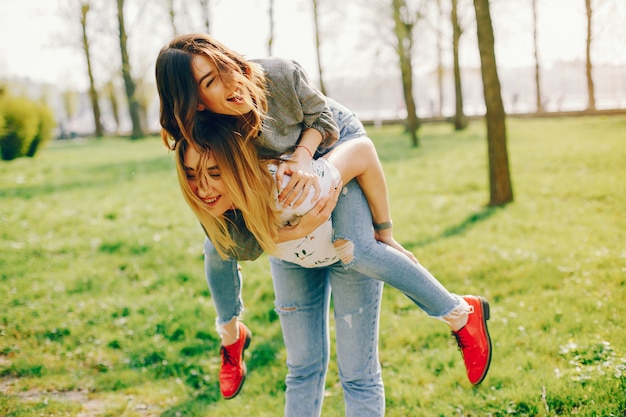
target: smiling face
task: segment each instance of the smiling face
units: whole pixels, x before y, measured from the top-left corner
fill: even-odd
[[[192,68],[194,76],[198,84],[200,101],[198,110],[207,110],[217,114],[235,116],[246,114],[252,111],[251,102],[248,91],[243,88],[241,84],[234,81],[226,82],[234,78],[219,73],[214,63],[206,55],[196,54],[192,60]]]
[[[213,156],[213,152],[209,152],[205,155],[200,154],[194,147],[190,146],[186,151],[184,157],[184,168],[186,175],[187,181],[192,192],[204,202],[206,208],[214,215],[219,216],[223,214],[227,211],[234,208],[219,171],[216,160]],[[201,162],[206,165],[206,172],[199,172],[199,162],[203,156],[205,160]]]

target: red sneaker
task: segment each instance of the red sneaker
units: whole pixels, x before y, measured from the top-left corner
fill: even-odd
[[[484,298],[473,296],[464,296],[463,298],[467,301],[471,308],[467,324],[457,332],[451,332],[456,339],[458,346],[461,351],[464,360],[469,381],[474,385],[480,384],[486,376],[490,366],[491,358],[491,341],[486,322],[490,318],[489,304]]]
[[[222,360],[219,375],[219,382],[222,395],[226,399],[232,399],[239,393],[245,380],[246,372],[246,367],[243,358],[244,351],[249,346],[251,339],[251,333],[244,324],[239,322],[239,339],[234,343],[228,346],[222,346],[220,352]]]

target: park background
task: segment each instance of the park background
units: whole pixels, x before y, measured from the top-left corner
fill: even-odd
[[[367,127],[378,148],[389,182],[397,237],[453,291],[484,294],[493,302],[494,363],[486,382],[476,389],[466,383],[458,352],[440,323],[431,322],[398,292],[387,287],[381,317],[381,358],[386,386],[388,416],[623,415],[626,411],[626,342],[621,334],[625,307],[625,159],[623,41],[624,2],[595,1],[593,57],[597,102],[590,110],[585,77],[585,2],[539,0],[539,50],[545,109],[540,113],[534,105],[531,2],[491,1],[503,102],[508,111],[507,126],[514,201],[500,207],[489,206],[488,166],[479,64],[471,2],[458,2],[465,14],[462,56],[468,125],[456,131],[451,124],[450,48],[444,46],[448,95],[437,97],[435,20],[419,20],[414,56],[420,144],[413,146],[402,123],[402,87],[384,2],[320,2],[323,19],[322,61],[328,94],[345,102],[372,123]],[[202,275],[201,232],[177,189],[172,157],[152,135],[157,129],[152,64],[159,49],[173,34],[166,5],[179,5],[179,31],[202,30],[191,11],[196,2],[151,2],[126,0],[133,78],[147,88],[142,137],[132,141],[117,56],[114,4],[94,0],[96,57],[95,86],[102,92],[110,82],[118,99],[101,96],[105,136],[95,138],[84,59],[78,43],[81,24],[68,18],[66,7],[79,2],[6,1],[0,4],[3,27],[0,72],[6,90],[48,103],[55,111],[58,133],[74,140],[51,140],[33,157],[0,163],[1,232],[0,413],[7,416],[63,415],[78,416],[281,416],[284,397],[284,355],[266,259],[244,264],[246,320],[256,334],[247,358],[250,374],[242,393],[233,401],[221,400],[217,386],[218,342],[213,330],[214,312]],[[211,1],[215,34],[247,56],[263,56],[266,45],[265,2]],[[316,61],[310,2],[276,2],[275,54],[301,61],[318,83]],[[343,416],[341,394],[334,363],[330,365],[324,416]],[[423,4],[446,6],[447,2],[407,2],[413,13]],[[119,125],[115,120],[112,102],[120,104]]]
[[[176,33],[207,31],[203,9],[208,10],[208,31],[229,46],[250,58],[272,55],[294,59],[303,65],[313,80],[319,83],[319,63],[328,95],[347,105],[368,122],[402,118],[406,116],[390,0],[318,1],[319,53],[316,49],[316,32],[311,1],[249,0],[123,0],[130,71],[143,114],[143,131],[158,131],[158,99],[154,82],[154,62],[159,50]],[[116,2],[104,0],[3,0],[0,4],[0,79],[10,83],[14,92],[44,99],[55,109],[58,127],[68,134],[93,134],[94,117],[89,97],[89,81],[80,20],[83,3],[89,6],[86,22],[94,87],[98,94],[104,134],[128,133],[131,129],[121,70],[120,47]],[[585,0],[536,0],[498,1],[491,4],[503,103],[508,113],[532,113],[536,111],[535,64],[540,68],[543,107],[548,112],[585,110],[589,104],[585,71],[587,27]],[[408,23],[414,23],[413,72],[417,112],[420,117],[452,117],[455,109],[450,13],[450,1],[412,0],[407,3]],[[626,4],[619,0],[594,0],[590,52],[597,109],[617,109],[626,107],[626,50],[623,46],[626,35]],[[461,31],[459,57],[463,81],[464,110],[468,116],[485,114],[473,6],[470,0],[457,0]],[[269,16],[269,4],[274,4],[272,21]],[[533,28],[536,23],[536,46],[533,40]],[[442,87],[438,80],[439,74],[443,76]]]

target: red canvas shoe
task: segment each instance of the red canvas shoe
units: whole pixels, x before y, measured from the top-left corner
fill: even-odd
[[[491,341],[486,322],[490,318],[489,304],[484,298],[473,296],[463,296],[471,308],[467,324],[457,332],[451,332],[456,339],[464,360],[469,381],[474,385],[480,384],[486,376],[491,362]]]
[[[239,323],[239,339],[234,343],[228,346],[222,346],[220,352],[222,360],[219,375],[219,382],[222,395],[226,399],[232,399],[239,393],[245,380],[246,372],[246,367],[243,358],[244,351],[249,346],[251,339],[251,333],[243,323]]]

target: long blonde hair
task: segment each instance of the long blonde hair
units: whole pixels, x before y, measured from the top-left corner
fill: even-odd
[[[210,130],[197,131],[203,145],[182,140],[177,141],[175,145],[177,173],[181,189],[185,199],[202,224],[209,238],[224,259],[232,256],[238,246],[229,232],[229,221],[225,215],[216,216],[209,211],[201,199],[193,193],[188,183],[184,160],[187,149],[192,145],[201,154],[197,167],[192,167],[199,181],[203,181],[207,173],[209,153],[215,158],[221,178],[234,206],[241,211],[247,228],[255,237],[260,246],[271,255],[276,253],[276,238],[278,237],[279,215],[275,199],[275,181],[267,167],[268,161],[260,160],[252,142],[226,126],[220,126]]]
[[[160,121],[162,128],[162,139],[166,146],[173,150],[178,140],[185,139],[195,144],[199,138],[195,131],[199,120],[216,116],[208,111],[197,112],[199,101],[199,87],[193,73],[192,61],[195,55],[204,55],[214,64],[218,71],[218,75],[226,83],[235,82],[240,83],[250,92],[252,112],[236,118],[237,122],[236,131],[245,135],[245,139],[255,138],[261,130],[263,121],[267,113],[267,94],[265,74],[261,66],[246,60],[243,56],[230,49],[209,35],[203,34],[189,34],[176,37],[161,50],[157,58],[155,73],[160,102]]]

